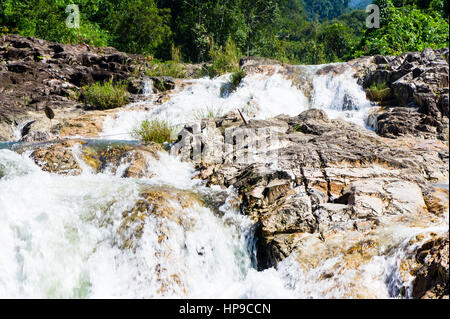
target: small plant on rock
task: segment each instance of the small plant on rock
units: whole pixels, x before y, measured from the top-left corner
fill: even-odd
[[[366,90],[368,98],[372,101],[381,102],[387,101],[392,98],[392,94],[391,89],[385,84],[387,83],[376,83],[378,84],[374,84],[371,86]]]
[[[115,108],[120,107],[128,103],[128,97],[127,86],[123,82],[113,83],[111,79],[110,81],[104,82],[97,82],[82,88],[83,95],[85,103],[95,108],[103,110]]]
[[[163,120],[153,119],[151,120],[145,120],[141,123],[139,127],[135,128],[133,131],[133,136],[141,140],[146,143],[154,142],[159,144],[163,144],[167,141],[169,143],[173,141],[172,134],[174,131],[173,127],[168,123],[170,122]]]

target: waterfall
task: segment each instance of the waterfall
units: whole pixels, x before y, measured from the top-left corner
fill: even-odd
[[[227,87],[231,75],[227,74],[213,79],[205,78],[190,81],[184,89],[173,94],[169,100],[161,105],[148,104],[149,110],[135,109],[130,108],[119,112],[116,116],[107,118],[104,123],[103,135],[108,136],[130,132],[135,128],[137,124],[148,118],[156,118],[167,121],[175,126],[179,124],[190,122],[212,115],[218,117],[240,109],[248,119],[264,119],[283,114],[294,116],[310,108],[318,108],[326,110],[331,118],[342,118],[366,127],[366,120],[371,104],[366,98],[363,90],[358,84],[351,71],[347,71],[341,74],[330,74],[316,75],[321,69],[329,65],[303,66],[298,67],[311,83],[313,89],[311,93],[295,87],[292,79],[288,79],[281,73],[277,72],[271,75],[257,74],[246,76],[237,89],[229,94],[223,94],[223,90]],[[124,135],[124,138],[133,139],[132,135]]]
[[[409,229],[395,225],[376,234],[385,245],[379,248],[370,261],[353,270],[341,268],[346,256],[339,256],[320,261],[315,267],[305,271],[298,261],[302,257],[292,254],[275,268],[258,271],[255,264],[254,222],[244,215],[232,204],[236,192],[231,188],[227,190],[225,203],[217,210],[203,205],[195,199],[210,194],[214,197],[224,190],[205,186],[194,178],[194,167],[165,153],[159,154],[159,159],[149,159],[148,164],[158,174],[150,179],[121,178],[120,170],[95,174],[84,163],[75,146],[73,152],[83,171],[80,176],[62,176],[42,171],[29,157],[29,151],[19,154],[6,149],[0,150],[0,297],[27,298],[158,298],[162,297],[193,298],[387,298],[395,295],[401,287],[409,287],[411,281],[400,278],[399,263],[409,252],[405,244],[419,233],[447,231],[448,224],[430,229]],[[371,106],[350,72],[318,75],[317,71],[324,66],[299,67],[311,80],[311,93],[298,88],[281,73],[248,75],[234,92],[223,94],[223,88],[228,82],[230,74],[213,79],[206,78],[194,80],[172,95],[169,101],[161,104],[148,101],[133,104],[105,120],[103,136],[128,133],[141,121],[148,118],[166,119],[175,125],[195,120],[209,112],[218,115],[239,109],[250,119],[263,119],[282,114],[294,116],[311,107],[324,109],[332,118],[340,117],[364,126],[367,113]],[[132,224],[127,217],[139,201],[145,201],[143,193],[164,192],[168,189],[179,195],[166,201],[168,216],[155,214],[147,216],[144,224]],[[330,280],[319,280],[326,273],[336,273]],[[302,248],[314,250],[314,242]],[[130,133],[123,139],[133,139]],[[135,236],[139,225],[139,236]]]

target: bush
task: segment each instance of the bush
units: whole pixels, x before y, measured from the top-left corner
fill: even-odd
[[[171,136],[174,130],[169,124],[168,122],[163,120],[154,119],[152,120],[145,120],[141,123],[139,127],[133,130],[133,136],[141,140],[146,143],[154,142],[160,144],[167,142],[172,142],[173,140]]]
[[[101,110],[110,109],[123,106],[128,102],[128,97],[127,86],[123,82],[115,83],[111,80],[103,83],[99,82],[83,87],[82,90],[85,103]]]
[[[240,71],[239,64],[241,55],[234,42],[229,38],[224,49],[221,46],[218,50],[211,48],[210,55],[212,59],[212,63],[207,71],[209,76],[213,77],[227,73]]]

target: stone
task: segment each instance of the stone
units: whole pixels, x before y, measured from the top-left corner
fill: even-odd
[[[439,237],[426,242],[416,251],[416,260],[422,265],[415,273],[415,277],[413,284],[412,297],[418,299],[418,298],[427,299],[449,299],[449,242],[448,231],[445,236]]]
[[[367,97],[371,98],[372,94],[370,94],[372,85],[384,85],[394,98],[383,101],[383,105],[389,107],[389,112],[383,112],[382,117],[379,121],[383,127],[379,131],[380,135],[392,137],[408,134],[419,137],[436,138],[443,140],[448,140],[448,118],[449,114],[448,91],[449,80],[448,47],[441,50],[426,49],[421,52],[413,52],[405,53],[392,59],[381,56],[366,59],[365,63],[358,63],[356,75],[368,93]],[[405,109],[412,105],[419,109],[409,112]],[[351,60],[349,64],[356,65]]]
[[[152,171],[148,164],[148,160],[159,158],[158,152],[162,151],[161,147],[157,144],[144,145],[116,145],[108,146],[91,144],[82,140],[70,139],[72,140],[48,142],[43,145],[31,146],[32,150],[31,157],[42,170],[53,173],[65,175],[81,175],[83,167],[87,167],[96,173],[102,173],[119,174],[124,178],[152,178],[157,172]],[[22,152],[29,147],[25,146],[19,151]]]

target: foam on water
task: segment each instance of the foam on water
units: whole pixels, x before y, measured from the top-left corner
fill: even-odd
[[[228,94],[226,89],[230,75],[226,75],[213,79],[206,78],[195,80],[193,84],[178,93],[173,95],[169,101],[148,111],[128,111],[119,112],[115,118],[111,117],[107,118],[104,123],[104,135],[120,134],[126,132],[131,132],[138,124],[147,118],[156,118],[169,121],[173,125],[191,122],[197,120],[209,112],[220,116],[238,109],[251,118],[263,119],[281,114],[296,115],[307,109],[308,101],[302,92],[293,88],[291,81],[284,79],[279,73],[272,76],[257,75],[246,77],[236,91]]]
[[[161,174],[153,180],[122,179],[118,175],[106,174],[93,175],[89,170],[80,176],[59,176],[41,171],[26,155],[19,155],[8,150],[0,150],[0,160],[2,176],[0,180],[0,236],[2,243],[0,250],[0,297],[25,298],[146,298],[165,297],[214,298],[283,296],[289,293],[282,289],[273,295],[273,287],[283,287],[283,283],[272,270],[273,281],[261,281],[263,274],[253,270],[251,223],[249,219],[226,207],[223,215],[216,215],[210,209],[196,205],[191,208],[180,207],[173,203],[175,211],[182,211],[184,220],[181,224],[155,216],[148,216],[141,239],[137,243],[135,251],[121,247],[120,228],[123,222],[123,212],[131,209],[139,198],[139,191],[148,185],[169,185],[193,190],[196,183],[191,180],[193,171],[189,164],[178,162],[173,158],[161,158]],[[164,167],[171,170],[177,174],[164,174]],[[167,238],[161,242],[161,231],[167,234]]]

